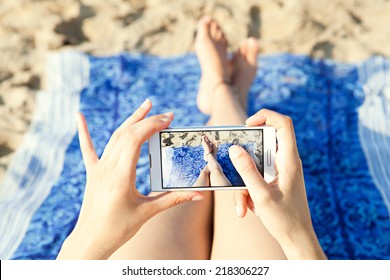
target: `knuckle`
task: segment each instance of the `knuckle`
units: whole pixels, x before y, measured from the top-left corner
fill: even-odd
[[[119,141],[119,140],[122,136],[122,131],[120,129],[116,129],[118,130],[115,130],[111,137],[111,140],[115,142]]]
[[[289,116],[283,116],[283,117],[285,124],[289,125],[290,127],[293,123],[292,118]]]
[[[248,161],[250,162],[246,162],[240,169],[240,172],[245,175],[253,174],[253,173],[258,170],[257,169],[255,166],[254,162],[252,161]]]
[[[260,198],[259,196],[259,199],[261,203],[261,204],[265,205],[269,205],[270,204],[274,201],[273,198],[272,194],[269,192],[264,192]]]
[[[272,194],[269,192],[261,192],[261,194],[257,194],[256,196],[252,197],[254,206],[254,208],[259,209],[263,209],[270,206],[274,203],[274,200]]]
[[[144,127],[148,129],[148,130],[155,131],[160,127],[162,123],[160,115],[156,115],[148,118],[146,123],[145,123]]]
[[[174,201],[174,205],[178,205],[181,204],[186,200],[182,197],[176,197]]]
[[[258,114],[261,113],[266,114],[270,112],[270,110],[264,108],[260,110],[256,113]]]
[[[134,131],[129,131],[129,141],[132,146],[136,145],[140,145],[142,140],[139,134]]]
[[[235,192],[234,190],[233,196],[234,200],[238,202],[240,202],[246,200],[249,194],[247,190],[236,190]]]
[[[163,114],[158,114],[160,115],[155,115],[150,117],[148,120],[153,123],[159,123],[160,121],[164,116]]]

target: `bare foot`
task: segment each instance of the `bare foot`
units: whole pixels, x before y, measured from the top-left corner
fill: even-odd
[[[211,110],[212,94],[213,87],[219,83],[219,82],[226,81],[230,82],[229,66],[229,62],[227,58],[227,41],[219,25],[209,16],[204,16],[198,21],[197,33],[195,41],[195,49],[201,68],[201,78],[199,83],[199,87],[197,99],[197,103],[199,110],[205,114],[210,114]]]
[[[232,84],[237,88],[239,100],[245,112],[247,108],[247,95],[250,88],[256,75],[257,67],[257,61],[259,49],[258,42],[253,38],[246,38],[241,44],[239,49],[235,53],[232,60],[233,69],[232,80]]]
[[[212,142],[212,153],[215,158],[217,158],[218,150],[219,149],[218,142],[217,140],[216,140]]]
[[[207,159],[208,155],[212,154],[213,152],[213,145],[211,141],[209,140],[207,136],[203,136],[202,139],[201,143],[203,147],[204,151],[204,159],[207,163]]]

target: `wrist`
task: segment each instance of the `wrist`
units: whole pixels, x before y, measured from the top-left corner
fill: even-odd
[[[286,236],[279,242],[287,258],[287,259],[306,260],[323,260],[327,259],[327,258],[321,247],[313,228],[309,229],[310,230],[301,229],[293,232]]]
[[[67,260],[99,260],[108,259],[116,249],[104,247],[101,242],[96,242],[91,239],[90,236],[84,236],[73,231],[64,242],[58,255],[56,259]]]

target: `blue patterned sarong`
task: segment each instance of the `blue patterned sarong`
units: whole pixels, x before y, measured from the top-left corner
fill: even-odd
[[[200,70],[195,56],[191,54],[168,58],[129,54],[122,54],[110,57],[95,57],[69,52],[52,55],[48,69],[49,88],[37,95],[37,108],[31,128],[0,186],[0,259],[55,259],[64,240],[72,230],[77,220],[83,196],[85,181],[85,171],[79,147],[74,113],[80,110],[85,114],[97,152],[100,156],[113,131],[149,96],[154,106],[151,114],[173,111],[176,117],[171,126],[200,126],[206,123],[207,117],[199,112],[196,106],[196,99]],[[249,116],[264,107],[291,116],[294,122],[298,147],[303,163],[308,199],[315,230],[323,248],[330,259],[390,259],[390,222],[389,218],[390,184],[390,62],[384,58],[376,57],[358,64],[343,64],[328,60],[314,60],[305,56],[282,54],[258,58],[260,67],[249,95],[248,110]],[[149,192],[149,165],[146,143],[142,148],[137,168],[137,187],[141,193]]]

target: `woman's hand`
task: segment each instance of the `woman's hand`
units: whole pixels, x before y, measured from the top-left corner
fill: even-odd
[[[250,126],[266,124],[275,127],[277,132],[278,148],[275,159],[276,177],[272,182],[268,183],[263,179],[250,155],[242,148],[238,146],[232,146],[229,150],[229,154],[235,167],[245,182],[247,190],[235,191],[235,200],[238,217],[245,217],[248,208],[256,214],[270,233],[280,244],[288,258],[297,259],[322,259],[326,258],[319,244],[312,225],[306,194],[301,161],[297,149],[293,125],[291,118],[269,110],[264,109],[248,119],[245,123]]]
[[[200,192],[180,192],[164,193],[155,197],[144,196],[138,192],[135,185],[136,175],[136,165],[140,155],[141,146],[153,133],[168,127],[173,118],[173,113],[167,113],[154,116],[144,119],[152,107],[151,103],[148,99],[113,133],[99,160],[90,137],[84,115],[78,114],[78,126],[80,145],[87,174],[87,180],[85,192],[79,218],[74,230],[66,240],[59,254],[57,259],[106,259],[117,249],[133,237],[144,223],[159,212],[186,201],[194,201],[204,199]]]

